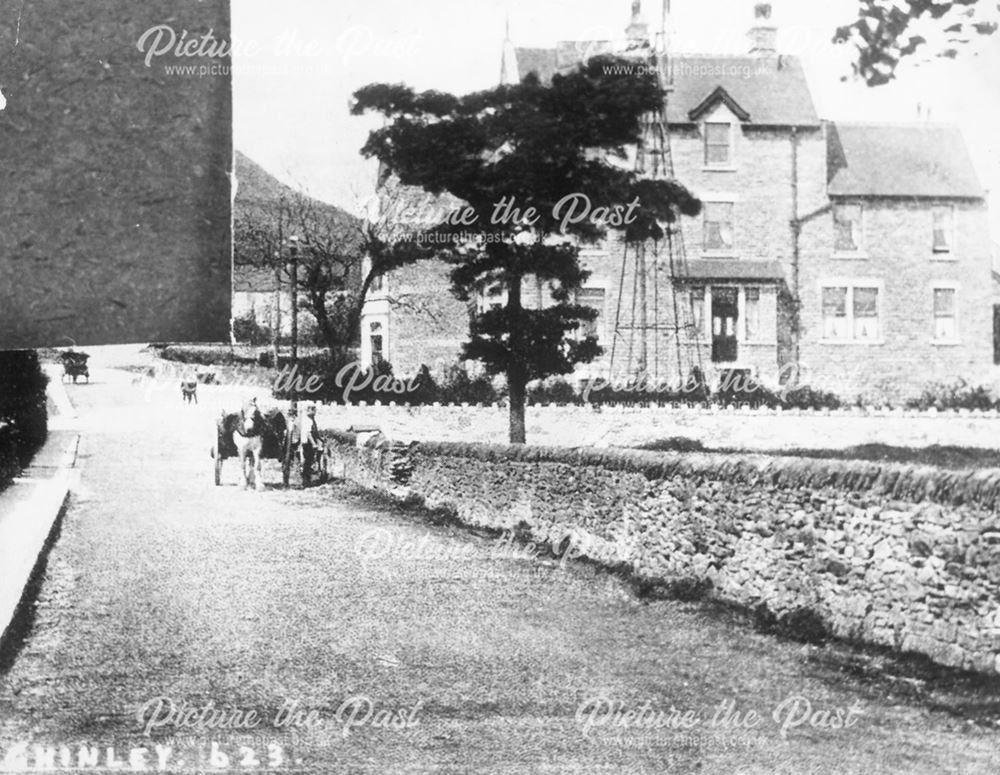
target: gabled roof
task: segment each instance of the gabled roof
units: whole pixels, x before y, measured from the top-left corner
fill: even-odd
[[[764,126],[821,126],[801,64],[796,57],[748,55],[738,56],[683,55],[672,57],[671,64],[674,88],[668,100],[667,119],[671,124],[691,124],[690,114],[704,104],[720,88],[749,115],[749,124]],[[567,72],[592,56],[613,51],[613,46],[607,41],[560,42],[555,49],[515,49],[519,74],[522,79],[531,72],[536,72],[542,82],[549,82],[555,74]]]
[[[786,56],[709,56],[681,55],[673,58],[671,67],[675,89],[668,99],[667,117],[670,123],[691,123],[690,113],[721,87],[749,116],[748,124],[766,126],[821,126],[806,79],[798,58]]]
[[[729,94],[723,87],[719,86],[701,103],[687,114],[692,121],[696,121],[703,115],[721,102],[738,118],[742,121],[746,121],[750,120],[750,114],[739,105]]]
[[[965,198],[983,198],[984,194],[959,128],[951,125],[917,124],[872,124],[835,122],[830,124],[827,138],[829,187],[830,196],[899,196]]]

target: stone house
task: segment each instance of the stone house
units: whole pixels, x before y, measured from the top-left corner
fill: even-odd
[[[252,316],[256,323],[273,331],[279,326],[282,336],[289,336],[291,332],[291,291],[288,283],[280,284],[275,272],[271,269],[239,264],[234,264],[233,271],[232,314],[234,319]]]
[[[647,245],[642,264],[619,239],[581,247],[581,261],[592,273],[577,300],[598,310],[599,318],[583,332],[596,335],[606,351],[600,361],[579,368],[574,378],[643,373],[656,380],[678,380],[693,365],[700,365],[713,383],[735,370],[774,386],[790,378],[849,397],[874,387],[908,395],[930,381],[979,376],[993,364],[993,283],[987,205],[959,129],[951,126],[843,123],[819,118],[800,61],[777,53],[768,4],[757,4],[750,52],[744,56],[674,55],[669,60],[667,104],[664,119],[675,176],[704,202],[702,216],[684,220],[668,245]],[[388,276],[368,305],[362,331],[363,357],[372,357],[375,345],[402,373],[442,359],[454,362],[467,330],[468,309],[449,298],[444,266],[424,265]],[[645,55],[652,46],[636,2],[624,45],[595,41],[560,43],[553,49],[505,48],[502,70],[507,81],[534,73],[544,82],[597,53],[615,50]],[[503,304],[503,293],[486,287],[478,307]],[[391,302],[394,289],[411,297],[410,310],[398,312]],[[524,288],[523,298],[546,302],[541,288]],[[417,298],[435,307],[422,324]]]

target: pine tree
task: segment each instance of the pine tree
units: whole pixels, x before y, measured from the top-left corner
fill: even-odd
[[[377,112],[387,118],[385,126],[371,133],[361,154],[379,159],[406,185],[419,187],[432,194],[449,193],[468,205],[435,230],[451,240],[435,253],[454,264],[451,274],[452,291],[459,300],[470,301],[488,287],[499,284],[507,295],[504,306],[471,316],[469,340],[463,345],[463,357],[480,361],[490,374],[506,374],[510,400],[510,442],[525,443],[525,391],[529,381],[571,372],[575,364],[591,362],[603,352],[594,338],[577,335],[582,322],[595,319],[596,311],[574,303],[575,294],[588,277],[579,260],[579,245],[603,239],[610,230],[620,231],[629,242],[663,238],[665,226],[683,215],[698,215],[701,203],[678,182],[640,179],[627,151],[640,141],[644,117],[662,105],[665,96],[653,71],[635,67],[636,61],[602,55],[544,85],[533,73],[520,83],[462,96],[430,91],[418,93],[403,85],[373,84],[356,91],[353,113]],[[543,284],[551,298],[542,310],[528,307],[521,293],[528,280]]]
[[[922,49],[935,57],[956,58],[960,47],[972,41],[976,36],[991,35],[998,29],[997,16],[1000,6],[995,0],[899,0],[893,3],[882,0],[858,0],[857,20],[836,30],[835,41],[846,41],[854,45],[858,52],[853,71],[870,86],[882,85],[891,81],[901,60],[915,55]],[[939,38],[932,42],[924,34]]]

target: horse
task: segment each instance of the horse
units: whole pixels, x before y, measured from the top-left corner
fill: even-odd
[[[262,474],[262,454],[267,424],[254,399],[242,407],[239,413],[222,413],[220,441],[229,440],[240,462],[244,489],[248,488],[252,482],[255,490],[259,491],[264,489]]]
[[[181,383],[181,387],[182,399],[189,404],[191,403],[198,404],[197,391],[197,380],[189,375]]]
[[[237,413],[223,413],[218,422],[217,443],[211,454],[215,457],[215,480],[217,485],[221,483],[222,460],[231,457],[240,459],[244,488],[249,488],[251,477],[255,490],[264,490],[262,474],[262,458],[282,459],[287,431],[287,421],[283,414],[276,409],[262,414],[253,398]]]

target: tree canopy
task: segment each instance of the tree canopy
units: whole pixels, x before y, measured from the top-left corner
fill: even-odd
[[[852,43],[858,49],[858,56],[853,66],[855,73],[873,87],[891,81],[901,60],[923,50],[934,56],[952,58],[957,57],[960,46],[970,42],[976,35],[989,35],[997,30],[996,12],[1000,6],[993,0],[859,0],[858,19],[837,29],[835,39]],[[940,40],[933,41],[923,33],[931,29],[939,33]]]
[[[575,364],[589,362],[602,353],[595,338],[577,334],[582,323],[595,318],[597,312],[573,300],[589,274],[579,264],[579,246],[618,230],[630,243],[663,238],[665,227],[684,215],[697,215],[701,203],[677,181],[643,179],[630,155],[641,139],[644,119],[661,107],[665,96],[652,70],[621,67],[627,61],[599,56],[544,85],[534,74],[521,82],[463,96],[432,91],[418,92],[399,84],[373,84],[356,91],[353,113],[376,112],[388,118],[385,126],[371,133],[361,153],[381,160],[406,186],[415,186],[433,194],[448,193],[468,206],[436,226],[436,232],[449,238],[435,254],[455,264],[451,276],[453,294],[471,303],[487,286],[500,285],[507,296],[504,304],[472,314],[464,356],[481,361],[489,372],[506,374],[510,394],[512,443],[524,442],[524,401],[527,381],[570,372]],[[521,286],[546,290],[548,298],[543,304],[525,305]]]

